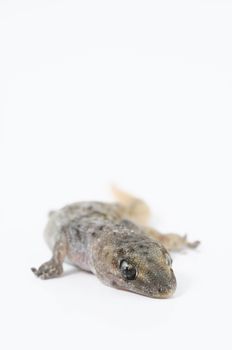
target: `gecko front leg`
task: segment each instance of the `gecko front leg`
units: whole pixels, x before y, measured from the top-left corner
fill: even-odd
[[[42,279],[48,279],[60,276],[63,272],[63,264],[65,257],[67,253],[67,244],[66,240],[63,236],[59,241],[57,241],[53,249],[53,254],[52,258],[48,261],[44,263],[37,269],[35,268],[31,268],[32,272],[38,277]]]

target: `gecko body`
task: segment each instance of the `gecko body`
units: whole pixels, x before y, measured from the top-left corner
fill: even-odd
[[[151,297],[160,298],[170,297],[176,290],[176,279],[172,267],[172,260],[168,250],[180,250],[185,246],[196,247],[199,242],[188,243],[186,238],[175,234],[168,234],[164,235],[145,225],[149,215],[149,209],[143,201],[118,190],[114,190],[120,202],[116,203],[86,202],[81,202],[69,205],[57,211],[51,212],[44,234],[46,241],[53,253],[53,258],[41,265],[39,269],[31,268],[35,275],[43,279],[47,279],[59,276],[63,273],[63,262],[65,261],[84,270],[92,272],[106,285]]]

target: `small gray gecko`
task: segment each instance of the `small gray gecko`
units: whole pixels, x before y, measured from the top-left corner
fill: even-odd
[[[43,264],[38,269],[32,268],[33,273],[42,279],[47,279],[60,276],[63,272],[63,262],[65,261],[84,270],[92,272],[106,285],[155,298],[166,298],[172,296],[176,289],[176,279],[172,267],[172,261],[169,251],[179,251],[185,247],[196,248],[200,242],[196,241],[191,243],[187,241],[187,237],[174,234],[162,234],[146,225],[150,214],[149,208],[145,202],[128,194],[114,187],[113,192],[119,202],[113,203],[91,202],[81,202],[72,204],[49,214],[49,219],[44,233],[45,239],[53,254],[51,259]]]

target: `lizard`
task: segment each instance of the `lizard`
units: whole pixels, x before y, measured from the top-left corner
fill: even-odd
[[[182,250],[186,247],[195,248],[199,245],[200,241],[188,242],[187,237],[172,233],[163,234],[147,225],[151,212],[148,206],[144,201],[113,186],[112,190],[118,201],[112,203],[92,201],[79,202],[67,205],[59,210],[50,212],[48,222],[44,231],[45,240],[52,252],[52,258],[37,268],[31,268],[32,272],[41,279],[49,279],[63,275],[63,263],[67,262],[81,269],[92,272],[106,285],[123,290],[129,291],[153,298],[168,298],[174,294],[177,284],[175,275],[172,266],[172,260],[170,252]]]

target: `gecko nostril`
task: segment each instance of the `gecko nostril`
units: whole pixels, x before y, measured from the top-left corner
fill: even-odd
[[[170,284],[164,286],[160,286],[158,289],[158,292],[161,294],[165,294],[170,292],[173,288],[171,287],[174,287]]]
[[[158,292],[161,293],[165,292],[165,288],[161,287],[159,287]]]

